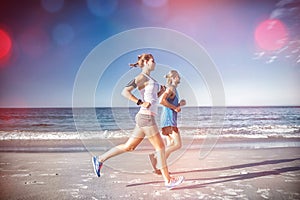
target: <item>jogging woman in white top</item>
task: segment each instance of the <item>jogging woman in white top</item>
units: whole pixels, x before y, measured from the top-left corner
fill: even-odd
[[[132,151],[141,143],[145,136],[146,136],[155,149],[157,157],[157,168],[161,170],[162,175],[165,181],[165,185],[168,189],[172,189],[178,185],[184,180],[184,176],[172,177],[170,176],[166,162],[165,151],[165,146],[163,141],[159,133],[158,127],[155,121],[155,115],[157,114],[158,98],[164,91],[164,87],[160,86],[155,79],[154,79],[149,75],[155,68],[155,62],[153,56],[150,54],[143,54],[138,57],[138,61],[134,64],[129,65],[135,67],[139,66],[142,70],[142,72],[130,82],[128,84],[122,91],[122,95],[128,99],[136,103],[140,108],[140,109],[136,116],[136,126],[132,134],[126,143],[117,146],[111,149],[98,157],[94,156],[92,160],[93,162],[94,170],[97,176],[100,177],[100,171],[103,164],[106,160],[110,158],[126,152]],[[137,87],[141,94],[141,99],[138,98],[131,93]]]

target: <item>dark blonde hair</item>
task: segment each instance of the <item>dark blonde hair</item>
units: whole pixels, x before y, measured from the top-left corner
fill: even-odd
[[[167,84],[171,84],[172,82],[172,78],[173,78],[178,75],[180,74],[175,70],[171,70],[171,72],[170,70],[168,74],[164,76],[167,80]]]
[[[141,54],[143,55],[138,55],[138,60],[137,62],[133,64],[128,64],[132,67],[135,67],[140,66],[138,67],[143,67],[144,63],[144,61],[149,61],[150,59],[154,59],[152,55],[150,54]]]

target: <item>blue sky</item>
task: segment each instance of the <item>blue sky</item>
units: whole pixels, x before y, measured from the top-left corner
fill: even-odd
[[[88,56],[98,45],[119,33],[136,28],[151,27],[159,27],[174,30],[186,35],[202,46],[215,64],[222,80],[227,106],[253,106],[300,105],[300,31],[299,20],[300,6],[296,0],[263,0],[214,0],[210,1],[186,0],[158,0],[152,1],[132,0],[122,1],[58,0],[54,1],[44,0],[18,1],[14,0],[2,3],[0,10],[0,30],[5,31],[10,38],[12,43],[9,53],[0,59],[0,107],[72,107],[72,95],[77,74],[84,61]],[[122,87],[140,70],[129,68],[128,63],[135,62],[138,54],[145,52],[152,53],[155,57],[158,67],[153,75],[160,83],[164,84],[163,74],[173,67],[178,70],[182,76],[182,82],[179,87],[180,96],[186,99],[189,106],[211,106],[212,102],[209,90],[205,82],[205,78],[196,74],[191,64],[179,55],[175,55],[170,52],[153,49],[132,49],[132,51],[120,56],[106,68],[104,73],[99,79],[98,87],[95,93],[95,106],[118,106],[135,105],[130,103],[119,94]],[[262,22],[267,22],[269,27],[261,27]],[[117,47],[112,46],[107,52],[113,52]],[[99,55],[99,63],[105,58]],[[163,38],[152,38],[157,42]],[[178,40],[174,44],[182,45]]]

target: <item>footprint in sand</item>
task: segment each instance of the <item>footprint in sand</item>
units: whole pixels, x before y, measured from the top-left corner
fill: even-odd
[[[55,174],[41,174],[38,176],[58,176],[60,174],[57,173],[53,173]]]
[[[45,182],[33,181],[27,181],[26,180],[25,185],[43,185],[44,183]]]
[[[238,189],[233,189],[229,188],[222,191],[224,192],[224,193],[228,195],[234,196],[239,195],[237,194],[243,192],[243,190]]]
[[[31,176],[31,174],[15,174],[11,175],[11,177],[22,177]]]
[[[265,199],[269,199],[270,192],[269,194],[270,189],[259,189],[258,188],[257,193],[261,195],[261,197]]]
[[[118,177],[114,174],[110,174],[110,178],[115,178]]]
[[[88,179],[82,179],[83,182],[88,182],[94,179],[90,178],[86,178]]]
[[[81,189],[87,189],[88,187],[88,186],[81,184],[73,184],[73,186],[79,187]]]
[[[128,182],[130,184],[136,183],[140,183],[141,181],[141,179],[134,179]]]
[[[72,195],[73,198],[79,198],[80,197],[79,193],[79,189],[78,188],[74,189],[70,188],[72,189],[60,189],[59,192],[66,192]]]

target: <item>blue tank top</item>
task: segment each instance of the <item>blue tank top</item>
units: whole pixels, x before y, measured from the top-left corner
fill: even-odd
[[[161,127],[174,126],[178,127],[177,126],[177,112],[176,112],[170,108],[164,106],[162,107],[161,122]],[[179,97],[177,91],[178,90],[175,90],[176,94],[174,98],[175,99],[167,98],[167,101],[171,104],[175,106],[178,106],[178,101]]]

